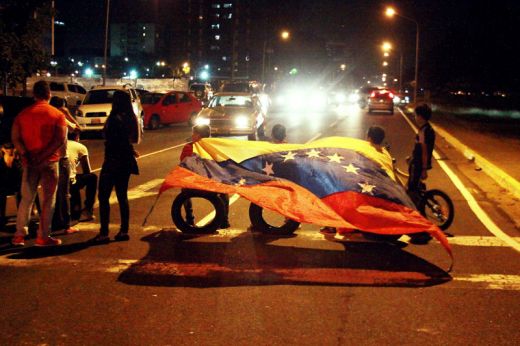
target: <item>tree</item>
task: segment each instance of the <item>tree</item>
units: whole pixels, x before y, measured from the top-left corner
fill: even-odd
[[[25,95],[26,79],[39,70],[45,68],[49,59],[44,46],[44,34],[47,30],[50,20],[50,5],[48,1],[26,0],[12,0],[4,2],[6,3],[0,10],[0,80],[3,86],[4,94],[6,94],[8,87],[14,88],[18,83],[22,83]]]

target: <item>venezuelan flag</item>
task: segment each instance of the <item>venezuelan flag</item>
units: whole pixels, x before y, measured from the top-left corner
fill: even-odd
[[[184,159],[179,166],[169,173],[160,189],[160,193],[172,187],[194,189],[231,194],[236,193],[256,204],[299,222],[336,227],[345,232],[357,229],[378,234],[408,234],[426,231],[440,241],[450,253],[446,237],[437,227],[420,215],[404,189],[397,181],[393,171],[392,159],[386,150],[378,151],[368,142],[360,139],[341,137],[328,137],[306,144],[277,144],[259,141],[246,141],[218,138],[207,138],[194,143],[194,155]]]

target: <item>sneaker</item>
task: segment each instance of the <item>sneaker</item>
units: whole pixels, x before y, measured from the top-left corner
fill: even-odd
[[[88,243],[95,245],[103,244],[107,244],[110,242],[110,238],[106,235],[97,234],[93,239],[88,240]]]
[[[11,244],[15,246],[24,246],[25,244],[25,240],[23,236],[14,236],[11,241]]]
[[[327,227],[321,227],[320,229],[320,233],[323,234],[328,235],[332,234],[336,234],[336,228],[332,227],[325,226]]]
[[[71,234],[79,232],[80,231],[76,228],[71,227],[67,228],[64,232],[66,234]]]
[[[62,241],[60,239],[56,239],[50,236],[46,238],[37,238],[35,242],[35,246],[40,247],[54,246],[61,245]]]
[[[231,226],[228,220],[225,221],[221,224],[219,228],[222,229],[226,229],[231,227]]]
[[[84,222],[87,221],[91,221],[95,220],[95,215],[94,217],[93,212],[88,210],[84,209],[81,213],[79,220],[80,221]]]
[[[128,234],[128,233],[123,232],[119,232],[115,235],[114,240],[117,241],[128,241],[130,238]]]

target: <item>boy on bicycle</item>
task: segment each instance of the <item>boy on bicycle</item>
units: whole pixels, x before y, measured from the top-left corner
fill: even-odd
[[[412,155],[409,159],[409,177],[407,189],[412,196],[416,195],[416,191],[420,190],[422,180],[426,180],[428,176],[427,171],[432,168],[431,163],[435,140],[435,133],[429,121],[432,114],[431,108],[426,104],[415,107],[415,119],[416,123],[419,127],[419,130],[415,138],[415,144],[413,150]]]
[[[412,156],[408,159],[409,167],[409,175],[407,191],[413,202],[417,205],[420,198],[419,192],[423,187],[422,181],[427,179],[428,176],[427,171],[432,168],[431,163],[433,150],[435,143],[435,133],[429,121],[432,115],[432,110],[426,103],[415,107],[415,118],[416,124],[420,127],[415,139],[415,144],[413,149]],[[425,232],[411,235],[411,242],[420,244],[428,242],[431,238],[429,234]]]

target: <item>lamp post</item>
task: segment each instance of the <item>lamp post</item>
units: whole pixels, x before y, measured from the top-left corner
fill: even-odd
[[[107,57],[108,47],[108,38],[109,22],[109,18],[110,0],[106,0],[106,13],[105,32],[104,53],[104,61],[103,74],[103,78],[102,85],[105,86],[106,84],[106,77],[108,65]]]
[[[414,102],[417,103],[418,83],[418,76],[419,54],[419,26],[418,22],[414,19],[403,15],[395,11],[392,7],[388,7],[385,12],[386,16],[391,18],[395,15],[412,22],[415,23],[416,27],[416,38],[415,61],[415,73],[414,98]]]
[[[263,43],[262,64],[262,83],[265,83],[265,58],[266,56],[267,44],[272,40],[270,39],[266,40],[265,39]],[[280,34],[280,38],[283,40],[288,40],[290,36],[290,33],[287,31],[282,31]]]
[[[402,83],[403,63],[403,53],[401,48],[400,51],[399,70],[399,92],[401,95],[402,91]],[[389,56],[389,52],[394,48],[390,42],[384,41],[381,47],[384,53],[384,56],[387,57]]]

